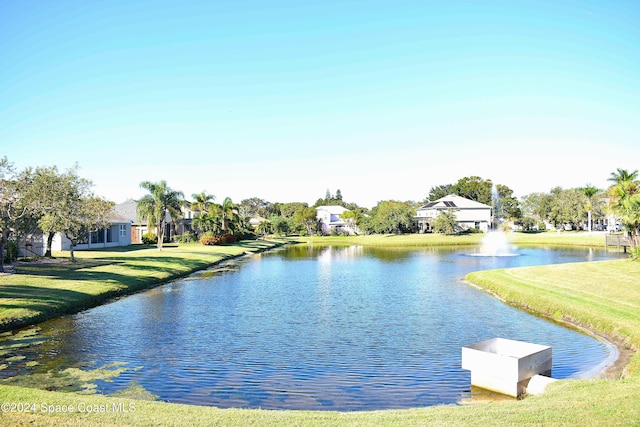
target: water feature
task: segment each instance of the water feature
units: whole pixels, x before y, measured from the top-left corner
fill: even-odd
[[[299,247],[248,257],[236,271],[201,274],[74,315],[40,324],[41,334],[49,339],[21,350],[0,374],[6,376],[24,372],[32,374],[75,367],[85,368],[124,363],[129,369],[109,381],[97,381],[99,392],[109,394],[138,383],[164,401],[222,407],[246,407],[272,409],[366,410],[415,407],[458,402],[472,397],[469,372],[461,368],[460,347],[496,336],[553,346],[553,376],[557,378],[583,377],[601,369],[613,352],[611,348],[597,340],[504,305],[500,301],[461,282],[467,272],[481,269],[603,259],[620,255],[591,250],[562,250],[518,249],[519,257],[468,257],[465,250],[404,250],[356,247]]]
[[[503,257],[504,256],[518,256],[517,248],[514,245],[510,244],[504,232],[500,231],[491,231],[484,236],[481,242],[481,245],[478,252],[469,253],[468,255],[473,256]]]

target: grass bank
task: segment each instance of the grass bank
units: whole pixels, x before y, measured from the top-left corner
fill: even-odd
[[[575,263],[493,270],[470,273],[466,279],[480,288],[496,295],[509,304],[557,321],[574,323],[595,332],[615,339],[627,347],[637,351],[640,347],[640,262],[634,262],[627,259],[586,263]],[[627,374],[636,377],[640,376],[640,354],[636,354],[627,367]]]
[[[15,263],[16,274],[0,276],[0,332],[40,322],[61,315],[75,312],[101,304],[115,297],[140,291],[208,267],[223,260],[242,255],[246,252],[258,252],[272,248],[283,243],[278,241],[247,241],[227,246],[179,245],[165,245],[161,252],[154,247],[136,245],[127,247],[102,250],[76,252],[78,263],[71,263],[59,253],[53,261],[32,263]]]
[[[640,418],[640,376],[638,359],[636,355],[629,366],[629,377],[615,381],[602,379],[560,381],[551,385],[545,394],[524,399],[486,404],[365,412],[280,411],[221,409],[93,395],[81,395],[5,386],[0,386],[0,402],[14,403],[16,407],[6,406],[7,411],[0,413],[0,425],[156,425],[160,426],[225,425],[281,425],[286,426],[353,425],[362,426],[483,425],[502,426],[525,425],[565,426],[637,425]],[[618,336],[636,348],[640,340],[639,299],[640,263],[619,260],[585,264],[576,264],[474,273],[467,278],[479,286],[529,310],[579,322],[600,332]],[[85,280],[101,286],[117,286],[124,275],[136,284],[152,271],[161,270],[191,257],[212,259],[199,252],[201,248],[187,247],[165,255],[171,259],[160,260],[165,254],[138,252],[118,256],[132,259],[110,260],[98,253],[91,257],[84,254],[83,262],[97,263],[86,267],[93,275],[76,270],[75,274],[86,274]],[[374,241],[386,239],[388,246],[429,246],[427,236],[403,236],[396,237],[368,236],[355,239],[323,238],[314,243],[353,243],[387,246]],[[537,244],[568,244],[547,241],[553,237],[544,232]],[[52,275],[39,286],[52,286],[60,281]],[[459,244],[460,239],[449,243],[444,239],[437,245],[450,246]],[[123,262],[121,270],[108,262]],[[30,274],[34,281],[47,275]],[[11,301],[0,300],[3,310]],[[69,280],[74,280],[76,275],[69,272]],[[20,286],[36,286],[29,283]]]
[[[397,247],[467,246],[480,244],[485,234],[484,233],[448,236],[440,234],[378,235],[356,236],[317,236],[290,238],[292,240],[309,244],[352,244],[366,246]],[[516,245],[531,245],[600,247],[605,248],[605,234],[598,232],[591,233],[583,232],[561,232],[549,231],[537,233],[523,233],[519,232],[505,233],[508,241]]]

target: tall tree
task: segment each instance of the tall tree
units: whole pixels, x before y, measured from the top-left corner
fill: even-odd
[[[551,207],[553,197],[547,193],[531,193],[522,197],[521,204],[524,217],[536,217],[541,220],[547,220]]]
[[[485,180],[477,176],[472,176],[470,177],[466,177],[459,179],[457,183],[453,185],[453,189],[454,193],[462,197],[489,205],[492,203],[492,192],[493,184],[491,180]]]
[[[363,208],[355,208],[345,212],[340,216],[347,224],[347,225],[354,233],[359,234],[360,232],[360,227],[363,223],[366,217]]]
[[[400,234],[412,232],[415,228],[414,217],[415,213],[415,209],[409,204],[397,201],[390,200],[379,202],[371,211],[371,215],[366,224],[369,231],[380,234],[387,234],[389,233]]]
[[[575,229],[584,219],[584,212],[583,195],[579,189],[563,189],[559,186],[551,190],[552,200],[547,218],[557,228],[561,228],[568,224]]]
[[[17,222],[29,212],[29,206],[25,197],[28,190],[29,180],[25,175],[19,176],[16,172],[14,165],[8,161],[4,156],[0,161],[0,272],[4,272],[4,266],[5,250],[11,234],[17,227]]]
[[[81,196],[69,199],[69,203],[65,210],[67,214],[61,217],[62,221],[61,232],[70,240],[70,254],[72,263],[76,261],[74,253],[74,249],[80,240],[92,232],[96,232],[110,225],[109,217],[113,212],[114,203],[93,195]]]
[[[46,243],[45,256],[50,257],[53,238],[57,232],[63,233],[70,220],[78,211],[79,200],[90,195],[92,182],[79,176],[77,164],[62,173],[58,172],[57,167],[38,167],[33,172],[33,184],[28,197],[34,201],[34,212],[38,219],[38,225],[47,237]]]
[[[454,193],[453,184],[446,184],[444,185],[439,185],[431,188],[428,197],[423,201],[426,203],[437,200],[450,194]]]
[[[280,206],[280,214],[284,217],[288,219],[293,218],[294,214],[298,211],[302,209],[308,208],[308,204],[304,202],[291,202],[289,203],[282,203]],[[314,210],[315,212],[315,207]]]
[[[163,241],[167,222],[167,215],[169,215],[174,222],[177,222],[181,215],[181,207],[184,196],[182,192],[174,190],[167,186],[167,182],[163,180],[156,183],[145,181],[140,184],[140,187],[150,192],[137,202],[137,211],[140,219],[146,219],[148,224],[152,224],[156,226],[158,240],[157,244],[158,250],[162,250]]]
[[[251,198],[242,200],[238,207],[240,215],[250,218],[253,217],[258,217],[267,218],[271,212],[270,213],[271,204],[270,202],[260,198],[256,197]]]
[[[301,207],[294,213],[293,217],[293,221],[305,229],[307,235],[311,235],[315,230],[317,222],[317,212],[316,208],[310,207]]]
[[[513,196],[513,191],[508,186],[501,184],[497,184],[495,187],[495,191],[497,198],[499,202],[499,216],[511,220],[517,219],[521,217],[522,213],[517,198]]]

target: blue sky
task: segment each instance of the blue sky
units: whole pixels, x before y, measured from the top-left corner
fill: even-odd
[[[517,195],[592,184],[605,188],[609,174],[617,168],[640,169],[640,1],[400,1],[396,2],[192,1],[1,1],[0,10],[0,153],[19,167],[56,165],[63,169],[79,162],[82,176],[93,180],[95,193],[117,202],[143,195],[139,182],[164,180],[187,196],[206,189],[220,200],[228,195],[236,201],[254,196],[273,201],[314,201],[327,191],[340,189],[346,200],[370,207],[381,199],[422,200],[432,186],[456,182],[460,177],[477,175],[511,187]]]

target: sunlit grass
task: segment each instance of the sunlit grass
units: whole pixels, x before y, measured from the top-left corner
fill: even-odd
[[[574,322],[591,330],[618,338],[634,349],[640,349],[640,263],[626,259],[620,260],[563,264],[544,266],[493,270],[470,273],[467,277],[469,281],[486,290],[497,294],[508,303],[553,319]],[[628,367],[628,373],[640,377],[640,358],[637,354]]]

